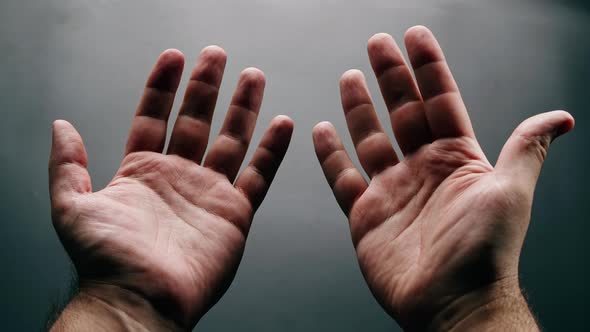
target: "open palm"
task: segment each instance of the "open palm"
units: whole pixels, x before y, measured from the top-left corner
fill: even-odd
[[[348,125],[360,162],[371,179],[369,185],[349,159],[332,125],[326,122],[318,124],[314,129],[314,141],[318,158],[339,203],[349,218],[352,236],[361,269],[373,293],[384,308],[405,328],[413,330],[429,329],[434,321],[447,319],[444,315],[452,316],[453,306],[474,294],[481,301],[470,309],[477,310],[478,305],[484,306],[503,294],[518,292],[518,259],[529,221],[534,187],[551,139],[573,128],[573,119],[565,112],[551,112],[535,116],[522,123],[507,142],[495,167],[489,163],[476,140],[467,112],[440,48],[431,32],[423,27],[414,27],[406,35],[406,46],[416,78],[415,82],[398,46],[389,35],[379,34],[370,39],[368,47],[369,56],[390,114],[394,134],[405,158],[400,162],[378,120],[362,73],[355,70],[345,73],[341,81],[342,102]],[[465,318],[460,316],[450,326]]]
[[[118,172],[106,188],[93,193],[86,167],[87,158],[81,138],[69,122],[59,121],[54,122],[54,141],[50,162],[50,182],[54,223],[59,236],[75,264],[83,291],[92,292],[92,288],[108,285],[136,294],[150,302],[152,306],[179,327],[189,329],[212,306],[228,287],[236,272],[253,215],[263,199],[287,149],[293,128],[292,120],[282,115],[273,119],[249,165],[234,182],[252,136],[264,89],[264,75],[257,69],[247,69],[243,71],[222,129],[202,164],[210,129],[210,124],[223,74],[226,58],[224,51],[216,46],[204,49],[193,71],[171,138],[167,154],[163,154],[167,122],[183,68],[183,55],[175,50],[168,50],[161,55],[150,76],[130,132],[125,157]]]

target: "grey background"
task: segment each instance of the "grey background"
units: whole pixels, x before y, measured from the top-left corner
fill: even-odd
[[[46,169],[50,140],[50,122],[58,117],[70,120],[85,138],[94,188],[104,187],[119,165],[132,115],[146,77],[157,55],[166,48],[179,48],[187,57],[184,81],[200,49],[209,44],[219,44],[227,50],[229,59],[212,133],[217,133],[239,73],[245,66],[258,66],[267,73],[268,86],[254,142],[274,114],[289,114],[297,122],[292,145],[267,198],[257,214],[241,267],[230,290],[196,327],[205,331],[396,331],[398,327],[373,300],[358,269],[345,218],[338,209],[315,158],[309,131],[320,120],[332,120],[351,148],[350,140],[340,108],[337,79],[348,68],[360,68],[368,74],[370,88],[379,104],[382,122],[388,120],[366,57],[365,42],[373,33],[387,31],[399,40],[408,26],[426,24],[438,35],[462,91],[481,144],[491,160],[495,160],[504,141],[519,122],[532,114],[554,109],[567,109],[577,118],[576,130],[553,144],[538,186],[532,220],[521,263],[522,280],[534,311],[547,330],[583,330],[588,323],[588,215],[588,132],[587,98],[590,94],[590,11],[586,1],[380,0],[353,1],[317,0],[280,1],[264,0],[234,1],[76,0],[2,0],[0,6],[0,175],[0,324],[3,330],[34,330],[42,328],[51,304],[68,291],[70,264],[53,230],[50,219]]]

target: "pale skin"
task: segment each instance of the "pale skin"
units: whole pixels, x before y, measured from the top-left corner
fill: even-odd
[[[343,110],[359,161],[370,180],[369,184],[349,158],[333,126],[328,122],[319,123],[313,130],[315,150],[327,179],[339,204],[348,217],[353,241],[361,270],[373,294],[386,311],[407,331],[537,331],[538,327],[521,292],[518,279],[518,261],[530,218],[534,188],[549,146],[553,139],[571,130],[575,124],[572,116],[562,111],[543,113],[527,119],[517,127],[506,143],[495,166],[491,165],[477,142],[466,108],[437,41],[427,28],[419,26],[408,30],[404,39],[410,62],[409,66],[392,37],[386,34],[377,34],[368,41],[368,54],[389,113],[394,134],[404,157],[397,156],[377,117],[363,74],[356,70],[347,71],[340,81]],[[411,77],[411,66],[416,78]]]
[[[190,330],[226,291],[237,270],[254,213],[261,203],[286,152],[293,129],[293,121],[285,116],[277,116],[271,122],[247,167],[237,175],[249,145],[262,101],[265,78],[260,70],[251,67],[242,72],[223,125],[205,156],[213,113],[226,61],[225,51],[212,45],[203,50],[192,72],[167,151],[163,151],[167,124],[173,101],[183,71],[184,57],[178,50],[167,50],[159,58],[147,81],[144,93],[132,123],[122,164],[111,182],[102,190],[93,193],[87,167],[87,156],[80,136],[71,124],[60,119],[53,124],[53,143],[49,165],[52,214],[56,230],[75,266],[79,276],[80,292],[71,301],[53,327],[53,331],[102,330]]]
[[[348,156],[333,126],[325,121],[314,128],[313,137],[317,156],[340,206],[349,218],[352,238],[363,275],[379,303],[406,331],[434,331],[539,330],[519,288],[517,263],[528,226],[535,184],[551,141],[574,127],[574,119],[563,110],[541,114],[525,120],[507,141],[495,166],[491,165],[478,144],[466,110],[442,52],[430,30],[418,26],[408,30],[405,40],[411,64],[407,65],[398,46],[388,34],[377,34],[368,41],[369,57],[388,108],[395,137],[404,157],[397,156],[378,119],[363,76],[359,71],[348,71],[341,79],[342,104],[356,152],[370,180],[369,184]],[[130,130],[126,151],[120,168],[107,188],[93,192],[87,168],[87,156],[80,136],[69,122],[58,120],[53,125],[53,144],[49,165],[52,214],[55,227],[79,274],[80,289],[52,328],[56,331],[98,330],[190,330],[226,291],[238,268],[253,215],[261,203],[286,152],[294,125],[287,116],[274,117],[247,167],[237,175],[252,136],[263,93],[265,75],[253,68],[243,71],[220,133],[207,150],[211,120],[226,61],[225,52],[218,47],[204,48],[193,71],[166,151],[162,150],[166,139],[166,126],[185,60],[179,51],[169,49],[160,56],[149,78]]]

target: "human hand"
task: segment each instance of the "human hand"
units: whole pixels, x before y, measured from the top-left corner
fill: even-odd
[[[225,51],[215,46],[204,49],[191,75],[183,102],[171,136],[167,154],[162,154],[166,137],[167,122],[183,70],[184,56],[177,50],[168,50],[160,56],[149,78],[130,131],[124,160],[112,181],[102,190],[93,193],[87,167],[87,157],[81,137],[67,121],[57,120],[53,126],[53,143],[49,165],[51,202],[54,226],[79,275],[80,293],[70,304],[54,328],[65,329],[72,326],[64,322],[70,311],[71,321],[79,322],[81,317],[93,320],[91,312],[112,315],[118,321],[139,329],[161,328],[175,330],[189,330],[224,293],[233,279],[242,255],[253,215],[262,201],[287,150],[293,129],[293,121],[284,115],[272,120],[249,164],[234,182],[249,145],[263,97],[265,78],[260,70],[252,68],[243,71],[222,128],[201,166],[207,145],[212,117],[226,61]],[[94,320],[95,328],[113,329],[102,316]],[[93,310],[77,311],[76,306],[91,306]]]
[[[423,27],[415,27],[407,31],[405,43],[416,78],[415,82],[398,46],[388,34],[377,34],[369,40],[368,54],[389,112],[395,137],[405,158],[400,161],[379,122],[362,73],[358,71],[348,71],[341,79],[342,102],[347,123],[361,165],[371,179],[369,185],[349,159],[333,126],[326,122],[318,124],[313,131],[315,149],[323,170],[339,204],[349,219],[352,237],[362,272],[373,294],[386,311],[408,330],[475,330],[537,329],[518,285],[518,260],[529,222],[535,185],[551,140],[573,128],[574,120],[568,113],[560,111],[546,113],[531,117],[518,126],[505,145],[495,166],[491,165],[478,144],[464,104],[439,46],[431,32]]]

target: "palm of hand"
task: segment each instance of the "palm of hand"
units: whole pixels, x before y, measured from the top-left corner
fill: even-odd
[[[355,242],[360,265],[369,285],[379,301],[396,317],[417,318],[439,311],[456,298],[482,286],[507,277],[515,277],[518,268],[508,259],[493,257],[494,243],[498,240],[521,235],[513,227],[520,227],[506,217],[521,215],[514,209],[527,210],[506,181],[496,174],[474,140],[467,137],[440,141],[427,145],[395,166],[374,177],[370,185],[352,208],[350,215],[350,224],[355,226],[351,230]]]
[[[166,51],[159,58],[149,78],[129,134],[125,157],[118,172],[106,188],[92,193],[87,167],[87,156],[81,137],[68,122],[55,121],[52,151],[49,165],[53,218],[55,227],[78,272],[81,289],[87,293],[106,294],[95,289],[106,286],[144,301],[174,327],[190,329],[224,293],[234,276],[243,253],[246,238],[254,212],[262,201],[286,152],[293,129],[292,119],[278,115],[271,122],[249,164],[238,176],[238,172],[248,148],[262,100],[265,78],[260,70],[252,68],[242,72],[219,136],[211,145],[204,161],[211,121],[226,60],[225,52],[218,47],[208,47],[203,50],[190,78],[184,99],[171,135],[167,153],[163,154],[168,118],[181,77],[184,59],[181,53],[175,50]]]
[[[137,152],[127,157],[112,182],[103,190],[79,197],[71,214],[76,219],[65,223],[65,229],[61,230],[67,246],[77,253],[73,258],[82,280],[86,283],[107,281],[124,288],[150,296],[166,297],[179,302],[174,304],[186,312],[206,309],[228,286],[240,260],[253,210],[246,197],[231,184],[225,176],[176,156],[169,156],[148,152]]]

